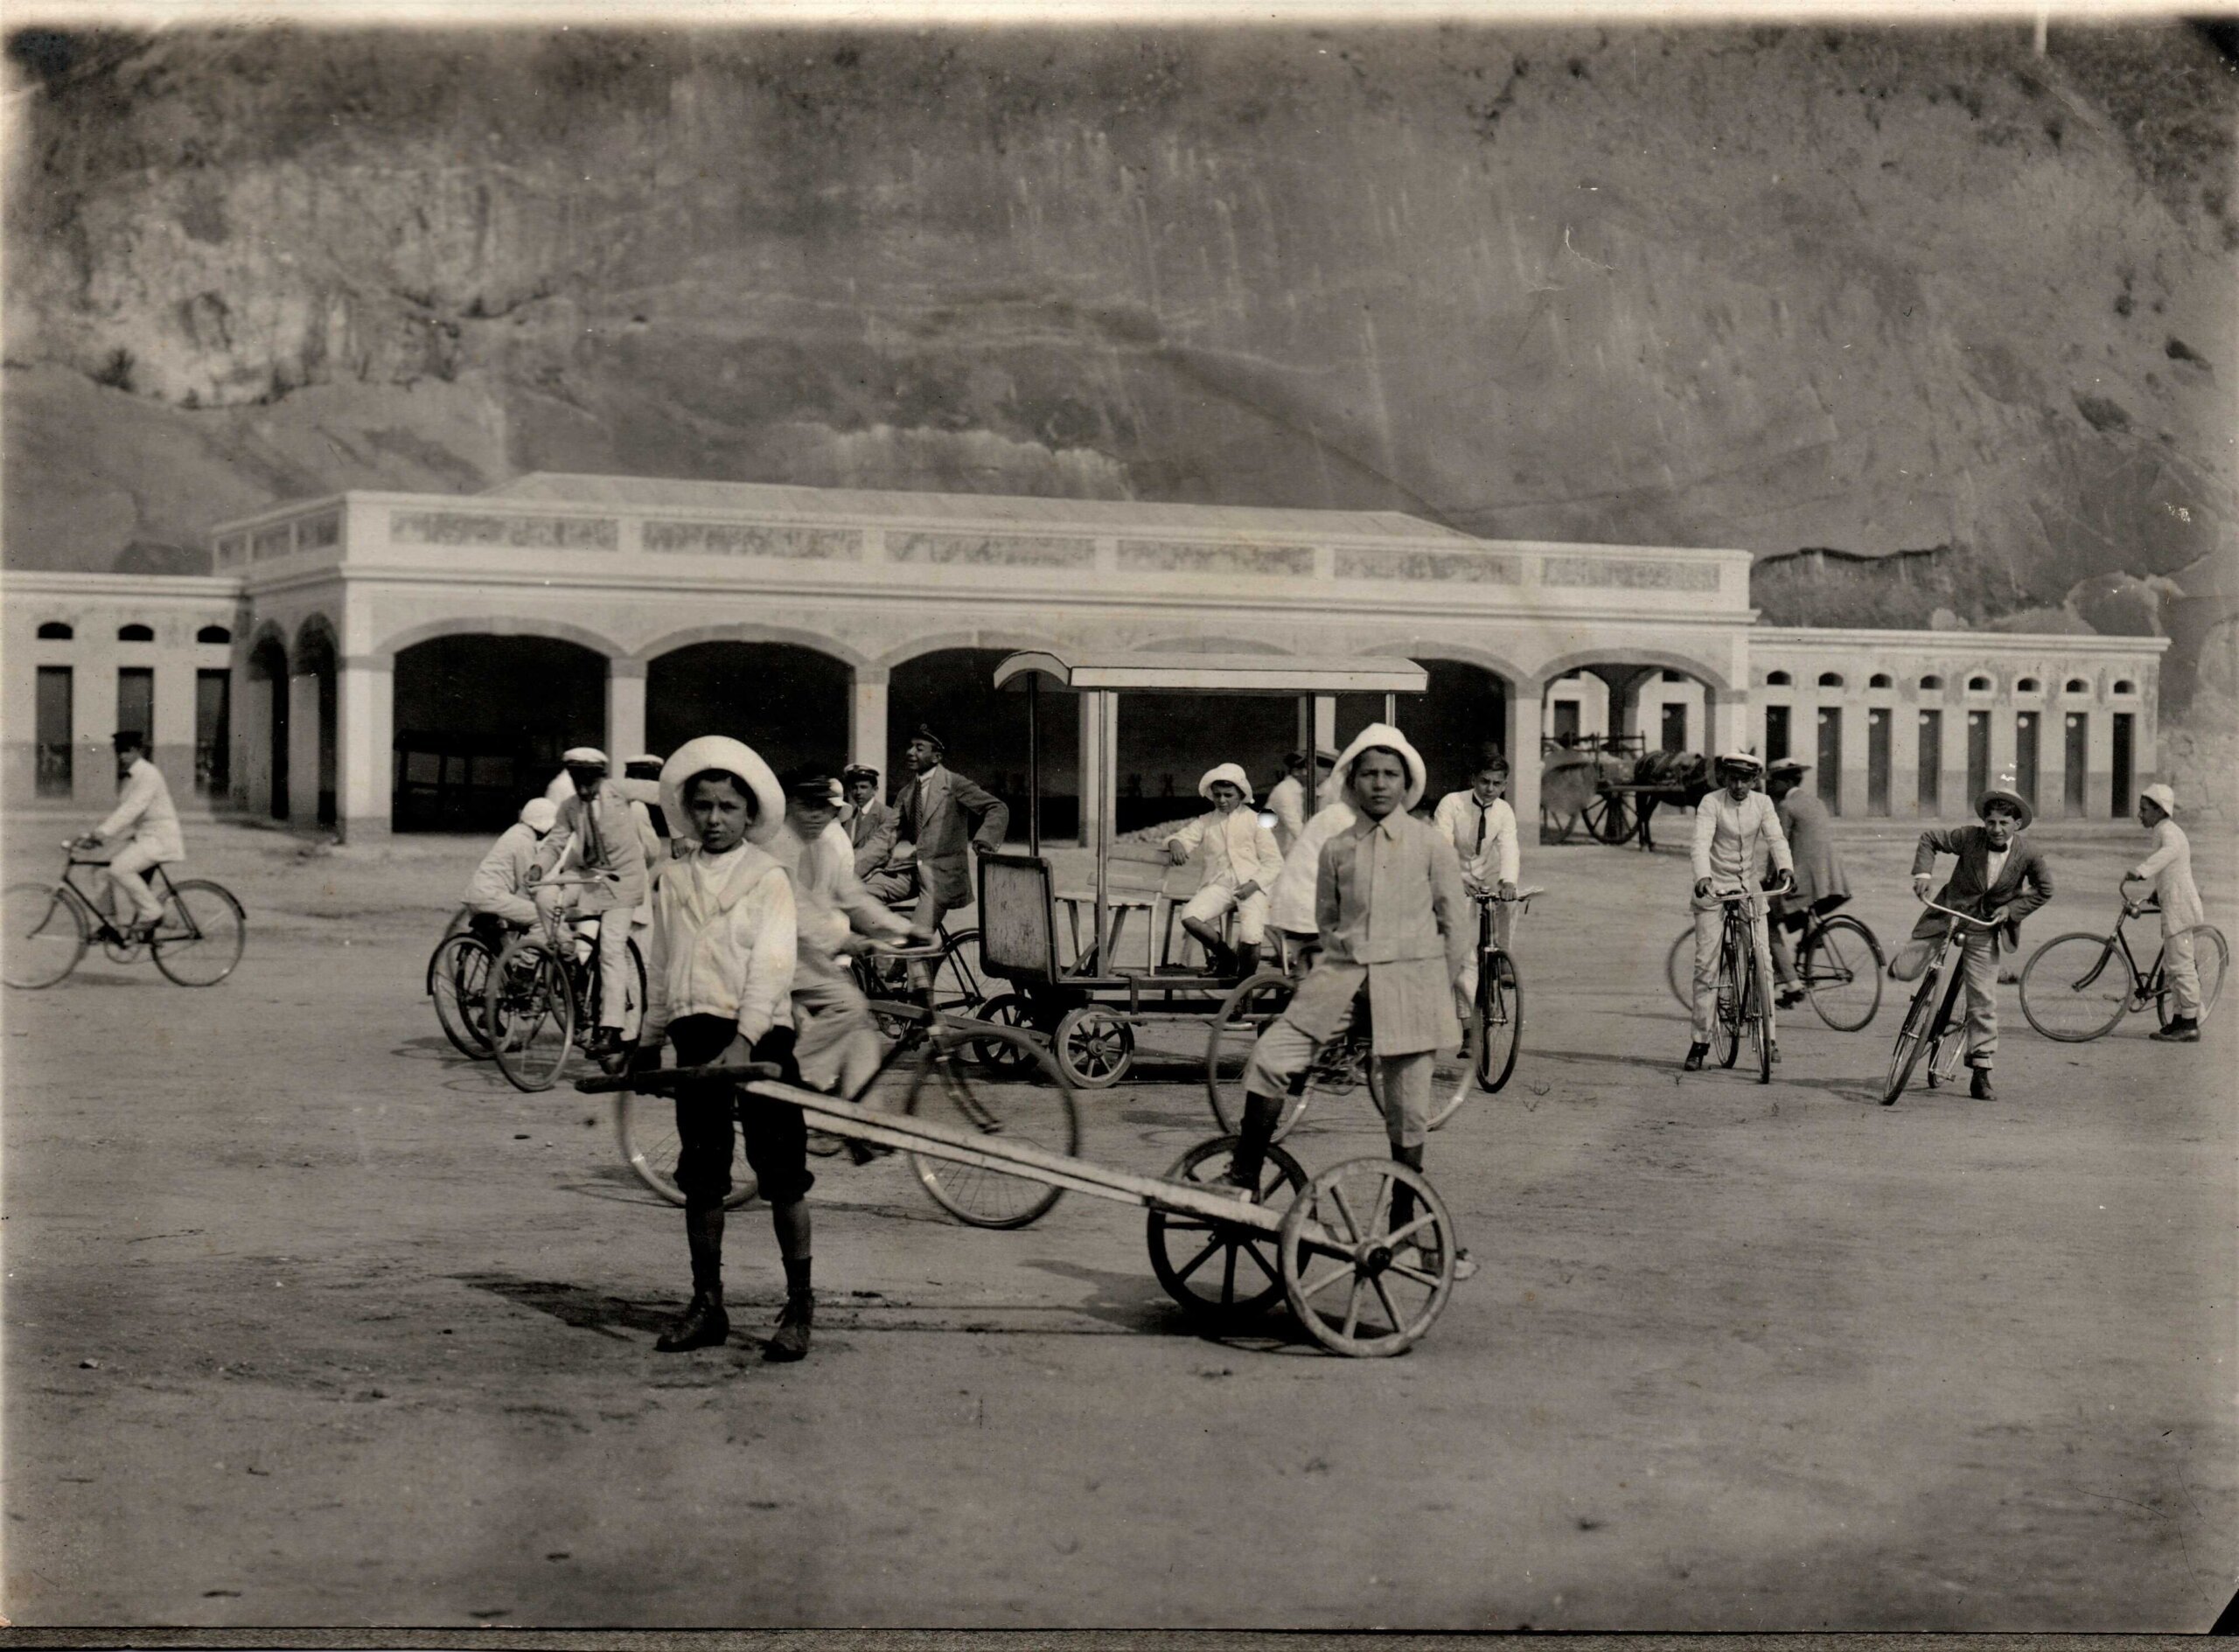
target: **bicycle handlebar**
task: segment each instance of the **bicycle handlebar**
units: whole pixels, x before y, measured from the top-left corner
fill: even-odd
[[[1933,911],[1945,914],[1963,923],[1977,928],[1991,929],[1999,927],[2005,920],[1998,918],[1984,919],[1972,917],[1969,915],[1924,899],[1922,904]]]
[[[726,1079],[736,1082],[779,1079],[782,1070],[774,1063],[756,1062],[733,1065],[718,1063],[577,1078],[574,1086],[579,1093],[597,1094],[626,1091],[652,1095],[672,1093],[682,1085],[703,1079]]]

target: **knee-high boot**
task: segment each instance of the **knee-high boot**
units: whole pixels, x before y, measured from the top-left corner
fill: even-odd
[[[1415,1198],[1412,1188],[1395,1179],[1393,1188],[1388,1231],[1395,1231],[1406,1226],[1415,1219]],[[1422,1169],[1425,1150],[1421,1144],[1409,1148],[1394,1145],[1390,1154],[1395,1161],[1418,1173]]]
[[[1256,1198],[1267,1147],[1271,1145],[1284,1107],[1284,1098],[1247,1091],[1245,1110],[1238,1146],[1232,1156],[1228,1179],[1234,1185],[1252,1191]]]

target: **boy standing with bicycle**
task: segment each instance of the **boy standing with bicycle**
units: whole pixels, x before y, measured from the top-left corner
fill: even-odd
[[[2015,788],[2014,776],[2005,773],[1976,803],[1981,825],[1952,830],[1932,828],[1920,834],[1911,877],[1915,897],[1927,902],[1937,854],[1957,857],[1952,876],[1934,896],[1936,903],[1977,919],[1998,921],[1994,930],[1963,926],[1959,938],[1966,998],[1963,1056],[1971,1071],[1970,1094],[1974,1099],[1996,1099],[1991,1077],[1998,1039],[1995,999],[1999,948],[2018,949],[2019,922],[2050,899],[2054,887],[2043,857],[2023,837],[2034,812]],[[1911,940],[1892,960],[1888,972],[1900,981],[1915,979],[1950,920],[1931,911],[1916,923]]]
[[[2172,787],[2158,782],[2143,789],[2137,812],[2139,823],[2153,833],[2153,852],[2123,880],[2152,882],[2161,914],[2164,973],[2173,1002],[2169,1023],[2149,1036],[2159,1042],[2197,1042],[2202,995],[2193,937],[2184,931],[2206,921],[2203,905],[2191,871],[2188,837],[2173,821],[2178,805]]]
[[[1494,942],[1503,951],[1510,950],[1515,898],[1520,875],[1519,834],[1513,810],[1502,794],[1509,783],[1510,764],[1496,746],[1482,748],[1468,789],[1447,794],[1437,805],[1433,821],[1455,849],[1461,864],[1465,889],[1475,900],[1496,894],[1502,903],[1494,914]]]
[[[1336,763],[1334,777],[1357,818],[1326,840],[1318,862],[1315,916],[1323,951],[1280,1016],[1268,1024],[1254,1045],[1245,1072],[1245,1113],[1228,1180],[1254,1195],[1289,1087],[1304,1075],[1321,1045],[1347,1031],[1365,1007],[1371,1015],[1373,1050],[1392,1159],[1419,1173],[1423,1164],[1434,1056],[1461,1047],[1461,1022],[1476,992],[1475,915],[1462,889],[1460,861],[1442,833],[1408,812],[1425,791],[1427,771],[1421,757],[1395,727],[1374,722],[1359,734]],[[1397,1186],[1389,1225],[1396,1231],[1413,1220],[1412,1190]],[[1475,1265],[1457,1249],[1454,1277],[1468,1278]]]
[[[1773,1042],[1772,972],[1766,904],[1756,896],[1758,889],[1772,889],[1794,875],[1793,857],[1772,798],[1754,788],[1762,768],[1754,753],[1734,750],[1718,758],[1717,775],[1721,789],[1705,797],[1698,806],[1692,849],[1695,939],[1691,1044],[1683,1065],[1685,1071],[1700,1071],[1710,1048],[1716,1013],[1717,983],[1724,917],[1721,893],[1745,892],[1750,902],[1749,925],[1759,980],[1768,993],[1761,1009],[1768,1043]],[[1774,871],[1763,871],[1768,858]]]
[[[788,1082],[799,1082],[788,1007],[798,959],[797,917],[792,884],[781,863],[766,847],[784,828],[785,796],[766,764],[748,746],[723,736],[705,736],[687,742],[666,763],[661,778],[664,811],[694,840],[658,882],[647,966],[648,999],[641,1042],[629,1059],[632,1073],[659,1069],[664,1033],[683,1067],[773,1062]],[[727,1080],[708,1078],[676,1091],[675,1112],[680,1147],[673,1179],[683,1195],[693,1285],[690,1304],[658,1339],[656,1348],[668,1353],[722,1343],[729,1332],[720,1280],[726,1198],[730,1192],[735,1115],[778,1241],[787,1283],[787,1303],[764,1358],[797,1361],[807,1352],[813,1306],[805,1124],[798,1107],[757,1099]]]

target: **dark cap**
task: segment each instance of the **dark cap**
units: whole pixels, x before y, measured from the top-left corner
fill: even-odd
[[[921,722],[912,735],[912,739],[927,742],[936,749],[945,752],[945,741],[928,726]]]
[[[779,778],[779,784],[790,798],[820,805],[829,805],[832,800],[832,791],[835,783],[829,764],[807,763],[788,769]]]
[[[145,750],[147,747],[144,735],[139,730],[126,729],[115,732],[112,736],[112,744],[114,749],[120,751],[129,749]]]
[[[880,770],[868,765],[861,764],[849,764],[842,770],[840,777],[844,784],[852,784],[858,780],[867,779],[875,784],[880,777]]]

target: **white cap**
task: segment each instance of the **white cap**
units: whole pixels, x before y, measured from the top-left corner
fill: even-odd
[[[557,805],[548,798],[540,796],[525,802],[517,817],[519,823],[528,826],[540,835],[548,833],[556,822]]]
[[[609,760],[604,751],[592,747],[584,746],[568,749],[561,755],[562,764],[568,766],[594,766],[603,768],[609,766]]]
[[[1765,764],[1754,752],[1740,749],[1720,754],[1716,762],[1721,765],[1738,765],[1761,771]]]
[[[2141,798],[2152,800],[2165,813],[2173,818],[2178,812],[2173,789],[2163,783],[2155,783],[2142,788]]]

